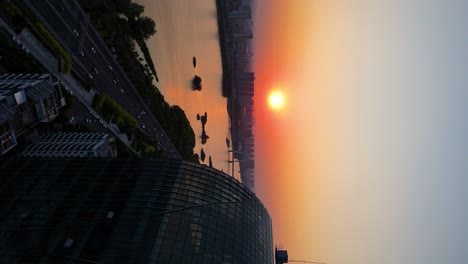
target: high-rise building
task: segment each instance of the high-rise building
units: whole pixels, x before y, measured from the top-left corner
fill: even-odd
[[[271,220],[267,211],[255,195],[235,179],[217,170],[205,166],[177,160],[158,159],[154,160],[124,160],[104,158],[83,158],[31,159],[24,158],[0,161],[0,259],[8,263],[263,263],[272,264],[274,259]]]
[[[109,135],[102,133],[48,133],[41,136],[39,140],[28,146],[21,154],[21,156],[28,157],[112,157],[113,153],[111,144],[114,140]]]

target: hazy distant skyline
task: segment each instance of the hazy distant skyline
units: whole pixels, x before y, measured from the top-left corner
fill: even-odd
[[[468,240],[468,196],[464,188],[468,185],[468,120],[467,89],[468,38],[466,34],[468,2],[452,1],[298,0],[257,0],[254,39],[255,44],[256,172],[257,193],[266,205],[273,219],[274,241],[288,249],[290,258],[335,263],[464,263],[468,257],[466,247]],[[266,105],[266,94],[273,88],[282,89],[287,96],[288,104],[283,112],[272,112]]]

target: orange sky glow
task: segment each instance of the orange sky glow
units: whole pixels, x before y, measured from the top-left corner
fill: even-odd
[[[465,247],[467,243],[468,201],[466,197],[468,144],[466,137],[468,128],[466,99],[468,95],[466,69],[468,37],[464,34],[468,22],[465,13],[468,3],[460,1],[391,0],[385,1],[365,0],[257,0],[254,25],[255,119],[255,178],[256,192],[273,218],[273,242],[286,248],[291,259],[339,264],[382,263],[464,263],[468,257]],[[280,112],[268,108],[268,94],[280,86],[288,101]]]
[[[313,231],[315,225],[322,221],[321,216],[315,216],[311,209],[315,197],[320,197],[316,182],[321,180],[311,175],[304,177],[304,173],[313,173],[323,169],[318,159],[304,160],[309,158],[299,145],[315,145],[313,149],[318,149],[314,155],[322,155],[318,150],[325,141],[317,141],[313,139],[314,135],[322,137],[321,132],[309,127],[298,128],[296,123],[300,122],[301,106],[297,104],[304,101],[301,96],[310,96],[314,91],[313,87],[305,87],[306,83],[300,83],[306,78],[312,78],[304,69],[304,53],[307,49],[308,43],[304,37],[308,28],[307,16],[310,9],[306,1],[289,1],[286,5],[281,1],[258,2],[254,36],[255,50],[254,69],[256,78],[255,82],[256,140],[256,185],[257,193],[267,207],[273,219],[274,239],[274,244],[280,244],[296,257],[320,257],[321,245],[310,238],[320,236],[320,229],[312,234],[303,233]],[[281,90],[288,99],[287,103],[281,111],[273,111],[268,107],[267,96],[273,90]],[[311,119],[322,117],[309,113],[305,113]],[[307,126],[311,123],[307,121]]]

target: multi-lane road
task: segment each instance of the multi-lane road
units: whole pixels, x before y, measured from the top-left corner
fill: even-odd
[[[83,78],[93,79],[95,81],[97,90],[109,95],[132,115],[138,122],[139,129],[154,139],[158,142],[158,148],[163,151],[166,157],[175,158],[181,158],[179,154],[164,131],[139,95],[121,67],[116,60],[114,56],[89,20],[88,16],[82,9],[76,0],[46,0],[42,1],[28,0],[22,0],[38,18],[52,33],[66,50],[73,57],[72,66],[75,73],[82,75]]]

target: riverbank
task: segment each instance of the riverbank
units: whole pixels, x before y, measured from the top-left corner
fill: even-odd
[[[227,100],[222,94],[222,68],[219,43],[219,37],[215,1],[159,0],[138,0],[137,2],[145,6],[145,15],[157,21],[158,31],[156,35],[147,41],[151,53],[158,55],[155,59],[158,69],[159,82],[155,83],[160,89],[165,98],[169,103],[179,105],[184,111],[196,135],[195,152],[199,154],[202,147],[207,155],[204,164],[209,165],[208,157],[212,156],[213,167],[227,172],[230,165],[226,162],[228,153],[224,139],[229,135],[229,120],[226,108]],[[196,119],[197,113],[205,113],[209,113],[210,119],[205,131],[210,137],[205,144],[202,135],[202,124]],[[201,76],[203,87],[201,91],[193,91],[192,82],[195,75]],[[196,57],[196,67],[193,67],[193,57]]]
[[[145,29],[141,26],[142,33],[136,34],[129,20],[129,16],[137,17],[137,21],[143,20],[147,21],[152,19],[140,15],[144,12],[144,7],[135,3],[126,4],[122,2],[117,2],[108,0],[104,0],[104,5],[91,0],[80,0],[79,2],[86,11],[91,16],[91,20],[109,48],[114,52],[117,60],[134,86],[162,127],[183,159],[198,163],[199,161],[198,155],[194,153],[195,141],[195,135],[186,116],[184,111],[176,105],[169,105],[160,91],[153,83],[155,77],[148,64],[144,65],[141,62],[145,60],[139,57],[137,50],[136,52],[134,41],[140,37],[147,39],[157,31],[153,27],[154,31]],[[151,22],[148,22],[144,25],[151,26]]]

